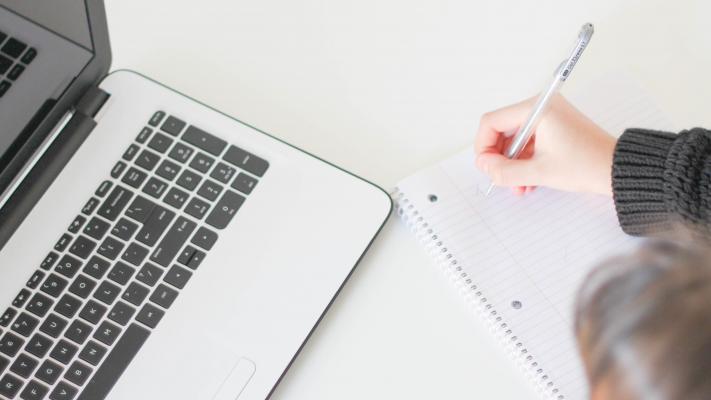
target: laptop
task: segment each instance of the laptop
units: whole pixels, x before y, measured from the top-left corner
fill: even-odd
[[[104,6],[101,0],[55,0],[43,2],[0,0],[0,398],[29,400],[172,399],[261,399],[269,397],[389,216],[392,207],[389,195],[377,186],[133,71],[109,71],[111,58]]]

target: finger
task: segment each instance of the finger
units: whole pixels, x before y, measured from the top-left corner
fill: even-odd
[[[512,190],[514,194],[515,195],[520,197],[524,195],[525,193],[525,187],[517,186],[515,187],[513,187]]]
[[[524,121],[531,109],[533,100],[532,98],[482,115],[475,141],[475,149],[477,154],[484,152],[484,149],[494,147],[502,134],[503,133],[515,131]]]
[[[540,175],[538,172],[538,165],[536,159],[517,159],[511,160],[500,154],[490,152],[481,154],[477,158],[477,167],[488,175],[494,184],[498,186],[534,186],[539,184]]]

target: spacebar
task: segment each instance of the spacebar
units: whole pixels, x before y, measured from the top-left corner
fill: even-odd
[[[150,334],[150,331],[133,323],[128,328],[91,379],[77,400],[98,400],[105,399],[113,387],[144,343]]]

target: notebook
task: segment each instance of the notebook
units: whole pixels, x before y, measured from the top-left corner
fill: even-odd
[[[573,331],[574,316],[573,311],[577,289],[590,270],[610,256],[630,249],[638,240],[626,236],[619,227],[612,200],[604,196],[574,194],[541,188],[529,195],[518,197],[504,189],[495,190],[488,198],[484,197],[490,180],[475,168],[473,150],[469,148],[401,181],[393,194],[399,215],[426,248],[465,299],[480,315],[545,399],[575,400],[588,398],[588,390]],[[569,100],[609,132],[620,134],[626,127],[645,127],[670,130],[670,125],[643,91],[626,79],[606,77],[595,82],[590,88],[568,96]]]

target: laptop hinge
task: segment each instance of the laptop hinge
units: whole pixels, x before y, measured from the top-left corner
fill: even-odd
[[[76,105],[76,111],[80,112],[89,117],[93,118],[101,108],[111,95],[96,86],[91,86],[81,98]]]

